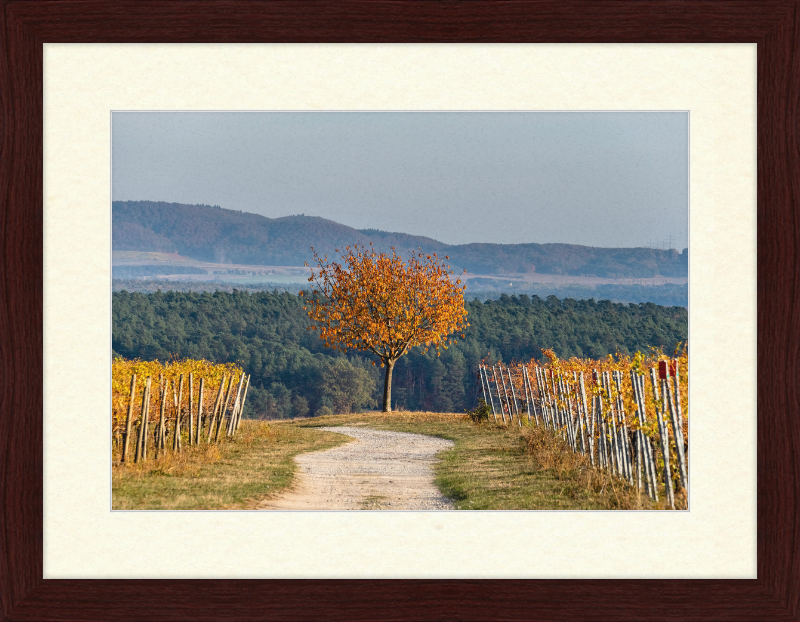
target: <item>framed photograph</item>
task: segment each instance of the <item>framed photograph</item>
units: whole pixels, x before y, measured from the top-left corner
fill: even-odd
[[[689,111],[374,110],[116,111],[112,111],[112,509],[117,510],[525,510],[564,511],[689,509],[689,503],[689,141]],[[290,453],[302,468],[288,478],[283,462]],[[672,399],[659,404],[654,388]]]
[[[189,11],[180,3],[99,6],[5,2],[4,114],[13,130],[3,154],[5,287],[2,332],[5,399],[1,419],[7,468],[4,472],[5,555],[3,616],[12,619],[96,619],[148,617],[167,601],[178,619],[216,619],[223,601],[231,619],[296,618],[365,619],[379,616],[390,601],[396,618],[476,617],[542,619],[716,619],[797,619],[797,583],[790,535],[796,528],[796,478],[791,477],[798,435],[792,399],[793,375],[786,363],[793,349],[790,278],[796,237],[791,227],[798,169],[791,101],[797,80],[791,31],[798,3],[684,3],[599,3],[588,6],[545,2],[450,5],[343,2],[321,19],[308,19],[307,5],[287,3],[204,5],[204,11]],[[81,412],[107,413],[108,393],[87,388],[87,380],[107,377],[108,301],[110,230],[109,195],[108,167],[98,175],[93,164],[109,157],[109,120],[63,120],[69,110],[157,109],[168,92],[168,109],[230,109],[225,96],[236,92],[245,110],[260,98],[271,109],[330,109],[332,91],[350,92],[337,100],[339,109],[491,109],[490,94],[502,93],[517,108],[550,81],[526,82],[532,67],[572,67],[561,100],[578,102],[577,88],[608,104],[581,108],[620,108],[632,85],[605,81],[615,61],[647,87],[666,79],[696,87],[712,76],[709,96],[729,96],[724,106],[697,104],[698,142],[697,219],[690,227],[702,237],[722,227],[743,250],[716,260],[730,241],[706,247],[710,271],[698,273],[715,293],[697,292],[697,300],[720,313],[691,327],[709,327],[709,351],[729,344],[731,328],[752,324],[753,291],[740,291],[752,279],[756,217],[747,214],[755,168],[746,169],[756,136],[745,120],[734,129],[724,123],[739,110],[754,110],[756,47],[758,68],[758,351],[742,327],[740,351],[707,359],[710,382],[714,363],[742,356],[752,371],[758,358],[758,449],[757,561],[744,559],[756,546],[732,548],[701,529],[686,537],[700,553],[695,559],[679,539],[693,520],[718,521],[716,533],[754,534],[755,480],[752,394],[743,385],[734,397],[743,412],[729,411],[736,428],[706,438],[743,452],[731,471],[707,480],[706,503],[693,507],[684,526],[665,521],[628,533],[628,549],[609,523],[583,524],[566,535],[528,514],[529,525],[498,515],[467,524],[393,516],[332,522],[311,517],[258,524],[232,514],[147,515],[147,524],[126,517],[109,539],[107,476],[99,487],[92,470],[107,469],[108,452],[85,451],[94,444],[107,448],[107,415],[80,417]],[[636,545],[656,533],[679,552],[636,556]],[[712,423],[719,410],[713,400],[728,404],[732,370],[707,400]],[[59,185],[77,163],[88,164],[80,195]],[[583,541],[580,552],[541,548],[542,535]],[[657,51],[631,46],[560,47],[552,44],[693,43]],[[739,282],[713,286],[714,273],[739,261]],[[729,563],[729,572],[702,575],[702,556]],[[703,142],[727,144],[730,164],[702,151]],[[378,44],[317,47],[272,44],[335,41]],[[75,284],[105,290],[99,300],[75,296]],[[185,544],[205,533],[214,533],[201,556]],[[711,67],[686,61],[676,74],[667,57],[713,60]],[[712,205],[702,208],[709,196],[727,202],[731,223]],[[480,43],[542,43],[531,56],[520,47]],[[379,45],[399,42],[473,43],[477,45]],[[729,193],[709,189],[715,175],[723,177]],[[252,91],[248,96],[237,85],[247,72]],[[213,42],[247,42],[250,46],[203,46]],[[735,304],[709,303],[720,291]],[[726,504],[738,504],[735,521],[725,514]],[[553,571],[548,575],[537,557],[547,556]],[[77,275],[71,274],[66,253],[72,252]],[[133,45],[189,42],[187,46]],[[98,83],[109,96],[98,102]],[[636,529],[623,520],[616,530]],[[67,430],[52,412],[71,422]],[[249,544],[240,534],[259,534]]]

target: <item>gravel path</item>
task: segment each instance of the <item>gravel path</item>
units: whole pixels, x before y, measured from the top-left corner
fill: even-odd
[[[358,440],[329,450],[298,455],[294,458],[300,467],[292,489],[279,497],[265,501],[258,508],[266,510],[452,510],[455,506],[435,487],[432,466],[437,460],[436,453],[454,446],[452,441],[424,435],[341,426],[319,428],[353,437]]]

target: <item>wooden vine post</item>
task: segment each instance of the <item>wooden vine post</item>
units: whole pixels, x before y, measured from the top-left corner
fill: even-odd
[[[147,425],[149,414],[150,391],[151,383],[151,377],[148,377],[143,398],[143,403],[142,407],[141,420],[139,428],[139,434],[137,442],[137,447],[134,462],[137,463],[146,459],[147,439]]]
[[[526,398],[526,407],[528,423],[530,423],[531,419],[530,415],[532,410],[534,413],[534,419],[538,426],[538,417],[536,413],[535,406],[533,399],[533,393],[529,379],[527,366],[523,366],[523,383],[525,388]]]
[[[154,448],[156,449],[157,455],[166,447],[166,429],[165,416],[169,381],[166,387],[162,387],[161,394],[160,413],[159,422],[154,441]]]
[[[687,439],[683,437],[683,423],[681,399],[680,386],[679,377],[680,379],[680,373],[677,359],[673,361],[674,391],[674,395],[678,418],[678,422],[681,433],[681,437],[686,449],[688,450]]]
[[[537,367],[537,374],[540,385],[539,389],[542,400],[545,405],[544,409],[547,415],[547,423],[550,429],[557,433],[556,414],[554,408],[553,402],[552,402],[545,372],[543,369]]]
[[[148,395],[150,386],[151,378],[148,376],[146,383],[145,389],[143,393],[142,403],[139,426],[138,427],[138,433],[135,451],[134,462],[137,463],[141,460],[142,452],[142,439],[144,431],[143,429],[144,425],[143,423],[146,415]]]
[[[550,370],[550,381],[548,384],[548,395],[551,399],[554,415],[560,433],[563,439],[565,437],[564,422],[563,414],[561,406],[559,402],[557,383],[556,379],[552,370]]]
[[[483,374],[482,364],[479,363],[477,372],[481,387],[483,398],[482,398],[485,404],[489,405],[488,394],[487,395],[486,385]]]
[[[664,468],[665,490],[670,505],[674,510],[674,495],[669,458],[669,445],[668,432],[665,424],[663,415],[665,408],[665,404],[660,399],[658,393],[658,385],[655,368],[651,368],[651,379],[656,405],[656,410]],[[659,375],[666,372],[661,370],[661,363],[659,366]],[[666,363],[660,362],[664,364],[665,369]]]
[[[611,456],[608,445],[607,425],[604,411],[602,394],[596,395],[597,409],[597,415],[600,422],[600,449],[602,457],[601,462],[601,467],[607,469],[612,467]],[[595,371],[593,372],[595,384],[599,391],[601,388],[600,375]]]
[[[228,388],[224,402],[224,404],[221,410],[217,427],[215,432],[215,436],[214,438],[215,442],[219,442],[219,436],[221,429],[225,422],[227,409],[229,404],[232,393],[234,382],[234,376],[231,376],[230,382]]]
[[[498,368],[502,385],[503,392],[503,396],[505,403],[504,409],[507,410],[509,417],[509,424],[513,422],[513,413],[509,399],[508,392],[506,388],[505,377],[502,371],[502,365],[498,363]]]
[[[194,426],[193,403],[193,373],[189,372],[189,442],[190,446],[194,444]]]
[[[505,410],[503,405],[502,396],[500,392],[500,384],[497,379],[497,373],[494,366],[492,366],[493,378],[495,385],[497,394],[500,407],[501,416],[504,424],[506,423],[505,414]]]
[[[518,419],[519,426],[521,427],[522,423],[521,421],[521,417],[514,388],[513,378],[511,374],[510,368],[507,367],[507,372],[509,379],[510,388],[513,401],[514,409],[517,415]],[[512,420],[513,423],[513,417]]]
[[[605,411],[602,407],[605,403],[605,399],[608,399],[608,418],[611,423],[611,428],[606,430],[606,418],[604,415],[604,440],[606,444],[607,457],[609,458],[610,468],[618,473],[620,472],[615,443],[616,429],[614,414],[611,407],[610,391],[607,386],[606,371],[601,372],[601,384],[603,391],[601,395],[601,413]],[[608,438],[610,435],[610,443]]]
[[[544,381],[543,381],[541,368],[537,365],[535,368],[535,375],[537,382],[537,387],[545,428],[548,429],[551,427],[551,415],[548,400],[544,388]]]
[[[594,449],[594,417],[592,417],[592,422],[590,427],[587,399],[586,394],[583,370],[579,375],[579,384],[581,404],[584,412],[584,417],[588,438],[588,447],[591,466],[595,466]]]
[[[659,498],[657,490],[658,486],[657,479],[657,471],[653,445],[649,437],[645,435],[645,443],[644,447],[647,452],[646,460],[650,466],[651,483],[654,495],[654,498],[657,502]],[[645,395],[646,390],[645,385],[645,376],[643,373],[639,378],[640,395],[642,400],[643,408],[644,413]]]
[[[236,423],[236,419],[238,415],[238,409],[240,402],[241,394],[245,378],[245,374],[242,374],[240,380],[239,385],[236,392],[236,396],[232,408],[231,416],[226,431],[226,436],[230,436],[233,434]]]
[[[239,409],[235,428],[234,433],[239,430],[238,429],[241,421],[245,403],[249,385],[251,375],[248,375],[245,386],[244,391]]]
[[[649,487],[649,466],[646,461],[646,455],[644,447],[644,436],[642,427],[646,421],[644,410],[644,403],[640,396],[638,388],[638,378],[637,373],[634,369],[630,369],[630,374],[634,400],[636,407],[636,416],[638,420],[638,425],[635,434],[636,438],[637,454],[637,489],[642,490],[642,472],[644,469],[645,479],[645,488],[652,499]]]
[[[179,385],[174,398],[175,402],[176,416],[175,426],[173,440],[173,451],[181,452],[181,417],[182,395],[184,383],[184,374],[181,374],[179,380]]]
[[[547,402],[550,418],[551,427],[555,432],[560,434],[560,424],[557,407],[554,398],[554,394],[551,394],[551,389],[546,372],[542,370],[541,374],[545,397]]]
[[[497,422],[496,411],[493,398],[491,392],[491,386],[489,380],[487,368],[484,365],[482,369],[483,377],[485,379],[486,391],[486,395],[490,404],[495,422]]]
[[[129,441],[131,433],[135,397],[136,381],[137,375],[134,373],[131,380],[130,398],[126,421],[126,423],[121,456],[121,462],[126,462],[129,445]]]
[[[210,443],[214,432],[214,427],[216,423],[221,401],[224,391],[227,376],[223,375],[218,391],[218,394],[214,406],[209,425],[208,432],[207,442]]]
[[[574,406],[576,415],[576,434],[578,435],[580,442],[580,450],[582,455],[586,455],[587,449],[587,442],[583,420],[583,415],[581,407],[581,403],[579,397],[579,388],[577,382],[577,373],[573,372],[573,382],[569,384],[570,394],[570,401],[574,402]]]
[[[678,420],[677,412],[669,385],[669,370],[665,361],[664,366],[665,373],[661,380],[662,388],[662,393],[665,397],[670,415],[671,422],[678,460],[681,485],[685,490],[688,489],[687,480],[686,462],[684,452],[684,446],[681,427]]]
[[[622,372],[616,369],[613,373],[617,391],[617,410],[619,414],[621,424],[622,448],[624,455],[624,462],[627,473],[627,477],[629,484],[633,485],[634,481],[633,476],[633,453],[629,433],[624,405],[623,392],[623,381]]]
[[[572,414],[572,404],[569,391],[569,385],[562,374],[559,378],[559,391],[561,396],[562,408],[565,416],[567,432],[569,438],[573,453],[577,453],[577,433],[574,420]]]
[[[197,426],[195,444],[200,445],[203,426],[203,416],[204,394],[204,390],[205,378],[201,376],[200,383],[198,401],[197,422]]]

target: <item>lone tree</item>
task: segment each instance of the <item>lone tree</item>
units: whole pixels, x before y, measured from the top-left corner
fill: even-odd
[[[415,250],[405,263],[392,247],[391,256],[356,243],[341,253],[341,263],[328,262],[327,255],[321,259],[313,248],[316,269],[312,267],[310,281],[317,286],[307,294],[305,309],[311,319],[319,323],[308,328],[317,331],[327,347],[343,351],[352,349],[371,352],[377,356],[385,368],[383,411],[390,412],[392,371],[396,361],[412,347],[423,346],[425,351],[432,347],[438,352],[456,341],[448,336],[467,327],[462,284],[459,278],[452,282],[453,271],[434,254],[430,255]]]

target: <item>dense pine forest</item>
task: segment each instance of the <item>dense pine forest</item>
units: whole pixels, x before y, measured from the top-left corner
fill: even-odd
[[[237,362],[252,376],[246,417],[279,418],[347,412],[376,406],[382,394],[382,371],[369,356],[356,352],[344,354],[326,349],[314,332],[306,330],[310,323],[298,295],[287,292],[159,292],[148,294],[120,291],[112,293],[112,355],[141,359],[202,358],[218,363]],[[465,338],[438,357],[432,352],[423,355],[418,347],[399,360],[394,370],[393,409],[460,412],[475,405],[477,389],[475,371],[479,360],[502,361],[541,359],[543,348],[551,348],[562,358],[573,356],[598,358],[614,352],[630,353],[654,346],[670,351],[688,336],[688,309],[681,307],[662,307],[651,303],[623,304],[601,301],[502,295],[499,300],[466,302],[470,327]]]
[[[500,299],[501,294],[537,296],[544,298],[553,295],[559,298],[572,298],[578,300],[598,299],[626,303],[651,302],[658,305],[688,307],[688,284],[670,284],[646,286],[642,285],[599,285],[595,286],[534,284],[513,292],[499,288],[492,290],[473,289],[468,280],[465,298],[470,300],[477,299],[481,301]],[[112,290],[147,293],[154,293],[160,290],[171,290],[184,292],[223,291],[232,292],[238,290],[253,292],[280,290],[296,293],[307,287],[307,283],[250,283],[218,281],[160,280],[138,280],[134,278],[112,278]],[[509,285],[507,280],[501,281],[497,280],[498,285]]]

